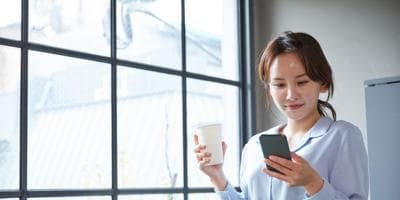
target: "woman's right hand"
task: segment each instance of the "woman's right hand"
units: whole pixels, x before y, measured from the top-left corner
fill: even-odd
[[[205,145],[200,145],[198,139],[198,137],[195,133],[194,137],[194,141],[195,145],[194,151],[197,161],[199,169],[209,177],[214,186],[217,191],[223,191],[225,188],[227,183],[227,179],[226,179],[222,168],[223,164],[211,165],[207,165],[211,160],[211,154],[205,151],[206,147]],[[222,141],[223,155],[225,155],[226,150],[227,146],[224,141],[223,143]]]

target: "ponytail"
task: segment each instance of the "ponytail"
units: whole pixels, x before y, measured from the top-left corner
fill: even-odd
[[[324,108],[326,108],[330,110],[331,112],[332,117],[335,122],[336,120],[336,112],[332,105],[326,101],[318,100],[318,106],[317,104],[319,114],[321,114],[323,116],[327,116],[327,114]]]

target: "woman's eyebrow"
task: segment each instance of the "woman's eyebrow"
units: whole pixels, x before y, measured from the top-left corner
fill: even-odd
[[[300,78],[304,76],[308,76],[306,75],[308,74],[305,73],[295,76],[296,80],[298,78]],[[284,80],[284,78],[277,77],[273,77],[275,78],[272,78],[272,80],[278,80],[276,81]]]
[[[285,80],[283,78],[275,77],[273,78],[271,79],[273,80]]]
[[[300,78],[304,76],[307,76],[307,74],[305,73],[298,75],[294,78]]]

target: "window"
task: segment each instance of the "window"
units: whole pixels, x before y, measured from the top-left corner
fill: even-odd
[[[251,73],[244,68],[243,37],[242,28],[244,21],[240,12],[244,6],[235,1],[160,0],[92,0],[88,1],[80,0],[57,1],[50,0],[0,2],[0,118],[0,199],[42,200],[87,200],[96,199],[113,200],[158,199],[162,200],[213,199],[213,191],[207,177],[198,170],[192,150],[194,127],[200,123],[219,122],[223,123],[223,137],[228,145],[224,169],[231,183],[238,187],[240,154],[242,145],[245,141],[249,126],[246,74]]]

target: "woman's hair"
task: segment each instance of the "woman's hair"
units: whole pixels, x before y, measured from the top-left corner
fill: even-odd
[[[321,83],[323,87],[328,88],[328,93],[326,101],[318,100],[318,111],[322,116],[327,116],[324,107],[330,110],[334,120],[336,120],[336,113],[332,105],[327,101],[333,96],[334,86],[331,68],[317,40],[310,35],[305,33],[286,31],[269,42],[262,54],[259,61],[258,70],[260,80],[264,82],[266,89],[269,89],[269,75],[272,62],[279,55],[285,53],[296,53],[304,65],[307,76],[313,81]]]

